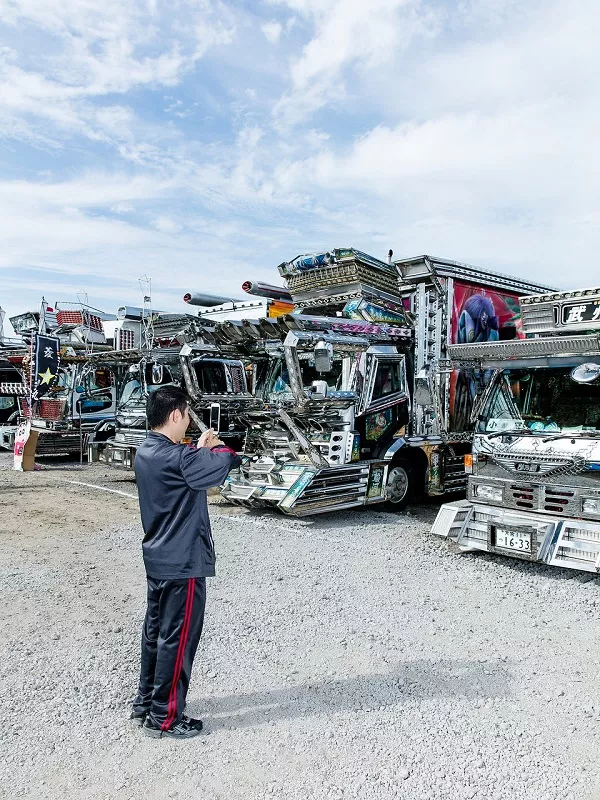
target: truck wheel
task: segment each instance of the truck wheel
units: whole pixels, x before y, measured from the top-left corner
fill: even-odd
[[[413,466],[408,460],[396,460],[389,468],[386,487],[388,498],[388,504],[392,510],[403,510],[413,499],[415,492],[415,471]]]

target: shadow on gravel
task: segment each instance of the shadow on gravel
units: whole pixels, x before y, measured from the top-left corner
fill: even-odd
[[[594,587],[600,587],[600,575],[580,570],[562,568],[538,562],[532,562],[483,551],[460,551],[457,545],[450,540],[446,540],[448,555],[475,563],[479,562],[484,567],[488,565],[496,570],[494,578],[502,577],[498,574],[498,570],[503,570],[507,573],[504,577],[519,580],[526,578],[536,578],[542,576],[558,582],[569,582],[581,584],[589,584]],[[509,572],[514,574],[508,576]]]
[[[484,664],[473,661],[424,660],[403,663],[392,673],[355,676],[347,679],[330,679],[277,689],[262,693],[238,694],[220,698],[210,698],[201,710],[210,719],[209,726],[211,730],[252,726],[272,721],[324,714],[351,712],[365,712],[399,705],[414,706],[415,702],[424,699],[448,699],[458,697],[476,700],[494,697],[506,697],[510,694],[507,664],[503,662],[488,662]]]
[[[224,508],[235,508],[248,519],[274,520],[279,523],[292,523],[295,527],[317,528],[321,530],[339,530],[352,529],[359,525],[364,525],[374,521],[378,524],[402,525],[403,521],[433,523],[439,510],[441,502],[433,498],[427,502],[410,507],[405,511],[396,511],[386,503],[368,507],[359,507],[343,511],[334,511],[307,517],[290,517],[276,511],[268,509],[243,509],[239,507],[218,503],[213,504],[213,508],[219,509],[220,514]]]

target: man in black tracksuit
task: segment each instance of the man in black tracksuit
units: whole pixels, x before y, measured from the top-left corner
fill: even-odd
[[[147,578],[147,609],[142,635],[140,684],[130,717],[150,736],[188,739],[202,731],[202,722],[183,715],[193,661],[202,631],[206,594],[205,577],[215,576],[215,555],[207,507],[206,489],[220,485],[232,468],[242,460],[210,431],[202,435],[197,449],[179,443],[189,424],[188,397],[183,389],[169,385],[160,388],[148,397],[147,414],[150,433],[136,453],[135,468],[144,537],[142,546]]]

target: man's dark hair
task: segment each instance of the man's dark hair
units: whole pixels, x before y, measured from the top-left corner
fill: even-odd
[[[189,396],[185,390],[175,385],[165,385],[148,395],[146,406],[147,419],[149,428],[154,429],[164,426],[167,422],[171,413],[175,410],[179,410],[183,414],[189,402]]]

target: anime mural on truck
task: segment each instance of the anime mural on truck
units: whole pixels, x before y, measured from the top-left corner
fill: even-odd
[[[518,296],[471,284],[455,281],[451,322],[451,344],[464,344],[520,338],[525,338],[522,329]],[[485,381],[486,375],[476,375],[473,370],[455,370],[451,375],[450,398],[450,412],[453,430],[468,430],[473,426],[470,420],[476,389],[476,379]]]

